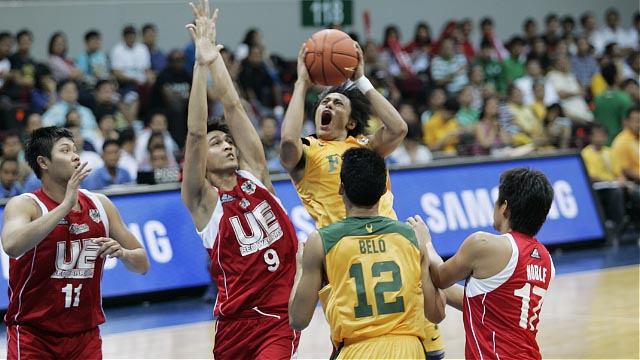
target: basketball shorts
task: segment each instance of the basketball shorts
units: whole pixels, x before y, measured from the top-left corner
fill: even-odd
[[[345,344],[342,348],[335,352],[333,359],[426,359],[425,349],[419,338],[414,336],[385,335],[387,336],[376,337],[352,343],[345,339]]]
[[[25,325],[13,325],[7,328],[7,359],[40,359],[44,360],[65,359],[73,360],[102,359],[102,341],[100,335],[100,331],[98,327],[87,331],[68,336],[46,333]]]
[[[260,359],[289,359],[296,358],[300,334],[292,329],[289,324],[288,316],[286,314],[275,317],[277,315],[262,316],[257,318],[227,319],[220,317],[216,324],[215,344],[213,352],[215,360]]]

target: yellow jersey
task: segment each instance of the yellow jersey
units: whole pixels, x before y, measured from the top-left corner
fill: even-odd
[[[363,217],[350,217],[319,230],[325,253],[326,269],[328,284],[318,292],[327,319],[330,325],[332,341],[336,348],[341,348],[346,340],[347,344],[385,335],[417,336],[421,341],[425,339],[424,314],[424,299],[421,284],[421,257],[418,243],[412,228],[407,224],[381,216],[367,216]]]
[[[342,154],[348,149],[354,147],[369,147],[368,138],[364,137],[355,138],[350,136],[344,141],[326,141],[310,137],[303,138],[303,150],[305,154],[305,164],[303,177],[294,185],[301,200],[307,211],[316,223],[316,228],[321,228],[346,218],[346,211],[341,197],[338,192],[340,183],[340,173],[342,162]],[[393,209],[393,196],[391,192],[389,177],[387,173],[387,191],[379,201],[379,214],[390,218],[398,219]]]

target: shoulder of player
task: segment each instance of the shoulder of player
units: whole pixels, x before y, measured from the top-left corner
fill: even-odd
[[[507,240],[501,235],[497,235],[481,231],[473,233],[466,238],[464,242],[465,247],[468,251],[479,252],[491,251],[492,248],[500,245],[501,241]]]
[[[35,200],[28,196],[23,196],[19,195],[11,198],[6,204],[4,210],[6,212],[12,213],[13,212],[27,212],[30,214],[37,214],[39,209],[39,205],[37,204]]]

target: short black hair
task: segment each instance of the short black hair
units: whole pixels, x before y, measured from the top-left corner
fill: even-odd
[[[150,110],[149,110],[146,117],[144,121],[144,127],[148,126],[152,122],[151,121],[156,115],[160,115],[164,116],[167,121],[167,126],[169,122],[169,116],[167,112],[162,108],[155,108]]]
[[[512,230],[534,237],[545,222],[554,197],[554,190],[546,176],[541,172],[537,170],[531,170],[527,168],[516,168],[505,171],[501,174],[497,204],[500,205],[506,201],[509,211],[508,219]]]
[[[33,35],[31,31],[27,29],[22,29],[16,33],[16,41],[18,41],[24,36],[28,36],[32,41],[33,39]]]
[[[125,143],[128,142],[135,142],[136,137],[135,132],[135,131],[132,126],[129,126],[123,129],[119,130],[118,131],[118,135],[119,133],[118,139],[121,146]]]
[[[33,131],[30,137],[26,142],[25,149],[25,159],[39,180],[41,177],[41,169],[38,164],[37,161],[38,156],[43,156],[50,159],[53,146],[56,142],[62,138],[67,138],[73,141],[73,135],[70,130],[61,127],[53,126],[36,129]]]
[[[608,134],[608,130],[604,125],[597,122],[595,122],[591,125],[590,130],[590,134],[593,134],[594,131],[599,130],[604,132]]]
[[[122,35],[125,36],[129,34],[137,34],[137,32],[134,26],[132,25],[128,25],[124,27],[122,31]]]
[[[355,87],[352,82],[348,81],[337,86],[326,88],[319,96],[313,108],[313,113],[314,115],[321,102],[325,97],[332,93],[339,93],[349,98],[351,105],[351,111],[350,118],[356,120],[356,126],[352,129],[347,131],[349,136],[357,137],[357,136],[365,133],[365,129],[368,125],[371,111],[371,103],[367,97]]]
[[[5,39],[6,38],[12,38],[12,37],[11,33],[6,31],[2,31],[1,33],[0,31],[0,41]]]
[[[549,24],[552,21],[557,21],[559,20],[557,14],[553,13],[550,13],[545,16],[545,24]]]
[[[356,147],[345,151],[342,156],[342,164],[340,175],[345,194],[351,203],[357,206],[370,207],[377,203],[386,190],[387,174],[387,170],[384,159],[372,149]]]
[[[207,122],[207,134],[213,131],[220,131],[230,136],[231,136],[229,128],[224,122],[224,117],[218,117],[213,119],[212,119]]]
[[[443,107],[445,110],[453,112],[454,114],[458,112],[460,108],[460,105],[458,101],[454,98],[448,98],[445,102],[443,106]]]
[[[10,162],[14,162],[19,165],[19,162],[17,158],[3,158],[0,162],[0,169],[3,169],[5,164],[5,163]]]
[[[119,141],[115,139],[106,139],[103,144],[102,147],[103,153],[109,145],[115,145],[119,147],[119,149],[121,145]]]
[[[493,22],[492,18],[488,17],[483,17],[480,22],[480,26],[481,28],[487,26],[493,26]]]
[[[77,84],[74,80],[68,78],[62,80],[57,84],[57,88],[56,89],[59,94],[63,87],[70,83],[74,84],[76,87],[76,89],[78,89],[78,85]]]
[[[147,23],[143,25],[142,29],[142,33],[146,32],[148,30],[152,30],[157,31],[157,28],[155,24],[151,23]]]
[[[632,113],[635,112],[640,112],[640,105],[635,105],[628,110],[625,115],[625,119],[629,119]]]
[[[84,36],[85,43],[86,42],[87,42],[93,38],[101,38],[100,32],[97,30],[94,29],[87,31]]]

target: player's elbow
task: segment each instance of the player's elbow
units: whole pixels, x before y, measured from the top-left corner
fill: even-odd
[[[439,304],[434,304],[430,306],[425,306],[424,313],[425,317],[432,323],[437,324],[443,321],[446,316],[444,304],[437,303]]]
[[[23,255],[25,251],[19,247],[17,243],[6,242],[6,244],[3,240],[2,245],[3,251],[10,257],[8,258],[16,259],[22,255]]]
[[[301,331],[308,327],[310,320],[311,319],[302,319],[291,312],[289,312],[289,323],[291,327],[292,328],[296,331]]]

